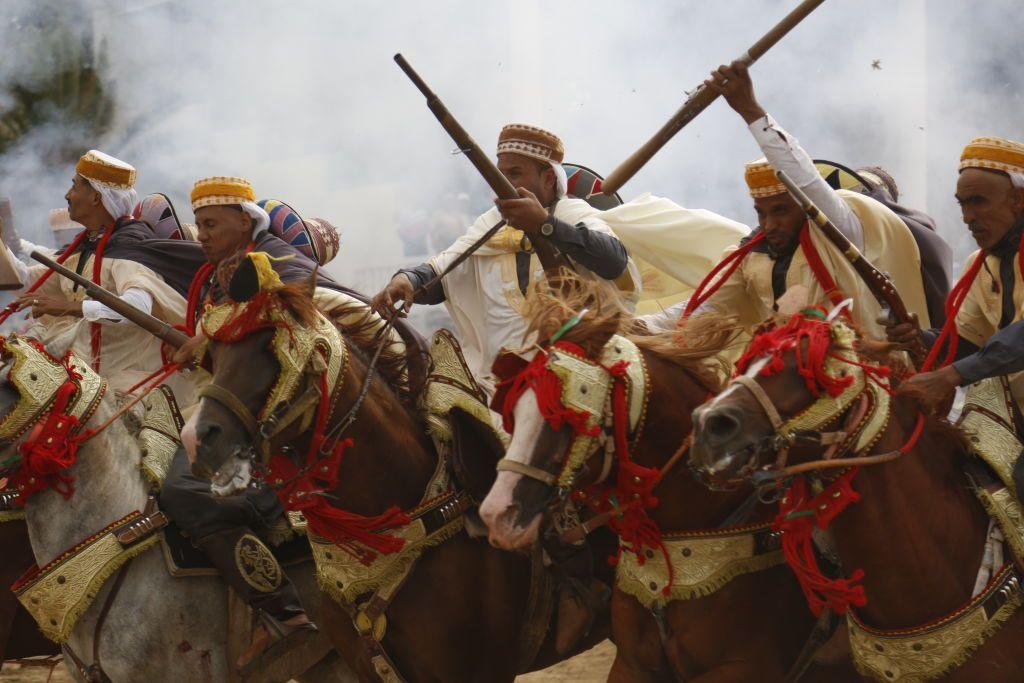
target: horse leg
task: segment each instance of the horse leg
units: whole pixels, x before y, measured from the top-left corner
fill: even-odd
[[[611,613],[613,640],[618,648],[609,677],[609,683],[659,683],[663,681],[674,681],[675,677],[665,655],[660,628],[653,615],[632,597],[615,587],[611,602]]]
[[[0,523],[0,546],[4,552],[4,558],[0,566],[0,668],[5,659],[43,655],[58,654],[57,646],[42,635],[31,618],[8,587],[15,582],[26,569],[35,563],[25,523],[22,519]]]

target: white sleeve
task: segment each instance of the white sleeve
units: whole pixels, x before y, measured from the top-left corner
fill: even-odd
[[[12,270],[23,287],[30,284],[30,275],[29,266],[22,261],[4,244],[0,253],[0,257],[3,261],[3,265]],[[8,279],[7,274],[0,279]],[[5,282],[4,284],[14,284]]]
[[[125,323],[126,319],[122,316],[98,301],[87,299],[82,302],[82,312],[84,320],[113,324]],[[153,304],[152,296],[147,291],[137,288],[129,288],[118,298],[147,313],[151,313]]]
[[[811,158],[799,144],[797,140],[784,131],[769,114],[749,124],[749,129],[769,163],[774,169],[785,172],[808,196],[811,200],[858,249],[863,250],[863,232],[859,218],[823,179],[815,167]]]

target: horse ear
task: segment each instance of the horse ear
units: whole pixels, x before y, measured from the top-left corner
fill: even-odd
[[[229,295],[232,300],[239,302],[249,301],[260,291],[260,283],[258,273],[253,259],[243,258],[232,276],[229,285]]]

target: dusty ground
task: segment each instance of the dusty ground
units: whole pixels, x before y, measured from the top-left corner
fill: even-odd
[[[606,680],[614,655],[614,647],[608,640],[589,651],[546,670],[516,678],[516,683],[551,683],[557,681],[561,683],[600,683]],[[48,679],[48,670],[44,668],[10,665],[4,667],[0,674],[0,681],[7,683],[46,683]],[[50,683],[72,683],[73,679],[62,664],[54,670]]]

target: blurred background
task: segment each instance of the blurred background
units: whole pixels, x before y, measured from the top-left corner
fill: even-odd
[[[492,194],[465,159],[451,153],[453,145],[390,57],[401,50],[485,149],[492,150],[502,124],[523,121],[556,131],[565,141],[567,159],[607,173],[656,130],[712,68],[732,60],[797,3],[793,0],[650,0],[642,3],[521,0],[514,3],[461,0],[410,1],[218,0],[3,0],[0,17],[0,196],[11,197],[14,223],[25,238],[52,244],[47,214],[63,204],[75,160],[86,148],[99,148],[137,166],[139,195],[160,191],[171,197],[184,221],[192,219],[187,197],[194,179],[210,175],[239,175],[251,179],[259,197],[285,200],[305,216],[324,216],[342,229],[342,251],[328,269],[343,282],[371,294],[399,268],[417,263],[449,245],[489,203]],[[1020,1],[892,0],[828,1],[753,67],[761,104],[815,156],[852,166],[882,165],[897,179],[905,205],[930,212],[956,251],[958,265],[973,247],[953,199],[959,152],[971,137],[991,134],[1023,140],[1024,46],[1016,34]],[[755,217],[742,178],[742,165],[760,154],[739,117],[718,101],[672,141],[622,192],[625,200],[647,191],[752,224]],[[419,309],[416,320],[426,331],[446,323],[444,311]]]

